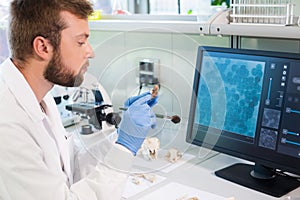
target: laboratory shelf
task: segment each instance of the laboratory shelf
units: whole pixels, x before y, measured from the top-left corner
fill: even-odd
[[[293,26],[261,25],[252,25],[222,24],[212,24],[210,27],[210,34],[215,35],[229,35],[240,36],[261,37],[276,38],[295,39],[300,39],[300,27],[298,26]]]
[[[265,24],[229,24],[229,15],[228,11],[224,12],[223,12],[210,23],[209,33],[212,35],[225,35],[238,36],[261,37],[276,38],[295,39],[300,39],[300,27],[297,25],[287,25]]]
[[[98,21],[90,21],[90,26],[92,30],[109,31],[126,31],[149,32],[172,33],[180,33],[201,34],[209,34],[209,23],[204,23],[193,21],[170,21],[160,20],[162,21],[156,20],[100,20]]]

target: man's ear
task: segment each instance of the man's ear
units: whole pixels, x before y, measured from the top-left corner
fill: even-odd
[[[38,36],[34,39],[33,44],[33,48],[34,52],[40,59],[47,60],[51,59],[52,55],[52,50],[53,50],[52,46],[47,39],[41,36]]]

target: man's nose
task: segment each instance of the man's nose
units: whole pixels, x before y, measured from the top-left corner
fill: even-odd
[[[88,43],[88,47],[86,48],[88,48],[87,52],[88,54],[88,58],[94,58],[95,56],[94,52],[90,44],[91,43]]]

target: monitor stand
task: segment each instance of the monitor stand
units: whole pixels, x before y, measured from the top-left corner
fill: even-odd
[[[214,173],[219,177],[223,178],[230,181],[261,192],[275,197],[280,197],[286,194],[300,186],[300,182],[295,178],[284,175],[283,174],[275,173],[275,170],[273,170],[274,174],[272,174],[272,170],[265,176],[257,175],[259,176],[255,178],[254,176],[262,173],[256,172],[257,165],[251,165],[242,163],[238,163],[217,171]]]

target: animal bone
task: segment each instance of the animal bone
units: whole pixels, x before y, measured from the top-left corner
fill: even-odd
[[[152,91],[151,89],[151,94],[152,98],[154,98],[158,95],[159,87],[158,85],[154,85]]]
[[[143,179],[149,181],[150,183],[154,183],[156,180],[156,175],[154,174],[136,174],[132,179],[132,183],[137,184],[135,185],[140,185],[141,183],[141,179]]]
[[[139,176],[152,183],[154,183],[156,180],[156,175],[154,174],[142,174]]]
[[[141,146],[141,147],[138,152],[139,153],[141,153],[145,159],[149,160],[153,160],[157,159],[158,149],[159,151],[160,146],[160,142],[158,138],[154,137],[149,137],[147,138],[146,138]]]
[[[173,163],[174,163],[180,159],[181,157],[182,159],[182,153],[178,152],[180,151],[174,148],[170,148],[172,149],[169,149],[165,157],[166,157],[167,160]]]
[[[137,184],[135,185],[140,185],[141,182],[140,182],[139,178],[135,177],[132,178],[132,183]]]
[[[176,199],[177,200],[199,200],[199,198],[197,197],[189,197],[188,199],[187,195],[185,195],[181,197]]]

